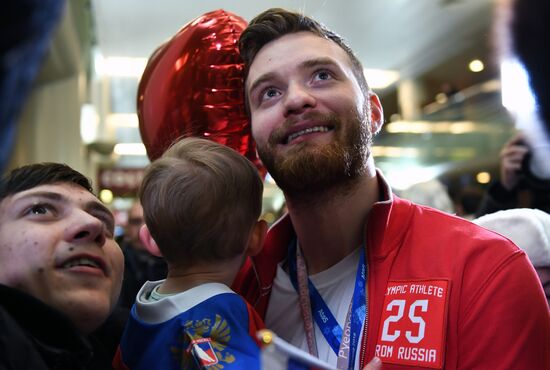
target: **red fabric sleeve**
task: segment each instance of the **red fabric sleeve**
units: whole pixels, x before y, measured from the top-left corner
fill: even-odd
[[[257,337],[257,332],[260,330],[265,328],[265,324],[253,307],[247,303],[246,303],[249,319],[249,333],[250,335],[260,347],[260,343]]]
[[[550,369],[550,312],[538,277],[524,253],[515,253],[508,258],[485,282],[469,302],[465,302],[464,313],[457,327],[460,340],[458,344],[458,368],[465,369]]]

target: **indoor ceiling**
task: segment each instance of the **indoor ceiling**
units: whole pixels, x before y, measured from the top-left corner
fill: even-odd
[[[494,0],[349,0],[344,2],[333,0],[266,0],[262,1],[242,0],[237,1],[221,0],[184,1],[170,0],[142,1],[124,0],[91,0],[97,49],[104,58],[115,57],[147,58],[164,42],[191,20],[212,10],[223,9],[249,20],[262,11],[272,7],[280,7],[300,11],[317,19],[346,38],[366,68],[398,71],[401,81],[406,79],[421,80],[426,90],[423,106],[433,101],[443,85],[452,86],[453,90],[462,90],[498,77],[498,67],[492,52],[491,31]],[[421,119],[434,120],[462,120],[481,121],[480,130],[475,129],[469,134],[458,137],[451,132],[400,133],[388,135],[384,132],[374,144],[386,146],[388,150],[380,152],[377,162],[392,178],[391,173],[403,174],[405,169],[415,172],[422,166],[436,166],[440,174],[452,164],[468,161],[491,154],[495,157],[502,142],[509,134],[509,120],[502,126],[502,108],[498,93],[493,90],[490,94],[483,93],[468,101],[451,101],[441,107],[444,111],[427,114]],[[394,113],[400,113],[396,89],[400,81],[386,89],[377,91],[382,98],[387,124]],[[122,105],[132,106],[134,113],[137,81],[111,82],[111,89],[121,88],[118,93],[111,93],[111,99],[118,94],[128,101]],[[468,61],[477,57],[486,63],[486,71],[474,74],[468,70]],[[124,137],[116,137],[120,141],[139,141],[138,127],[119,129],[125,133]],[[119,166],[140,166],[146,158],[120,158]],[[407,157],[407,153],[416,153],[416,162]],[[407,174],[408,181],[416,177]]]
[[[344,2],[333,0],[266,0],[262,1],[246,0],[212,0],[192,1],[170,0],[142,1],[126,0],[92,0],[98,47],[104,57],[149,57],[158,46],[172,36],[189,21],[207,12],[222,8],[249,20],[262,11],[271,7],[280,7],[301,11],[319,20],[345,37],[366,67],[371,68],[398,70],[403,77],[416,76],[426,71],[475,44],[484,43],[487,39],[487,31],[492,11],[492,0],[348,0]]]

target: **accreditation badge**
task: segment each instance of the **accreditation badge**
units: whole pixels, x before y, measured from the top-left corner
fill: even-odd
[[[450,284],[448,280],[413,280],[411,281],[390,281],[387,286],[376,350],[376,354],[384,363],[439,369],[443,368],[448,300]]]

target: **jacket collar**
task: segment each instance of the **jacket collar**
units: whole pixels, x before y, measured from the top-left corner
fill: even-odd
[[[367,253],[370,261],[384,258],[393,250],[398,247],[412,218],[413,210],[409,201],[401,199],[392,194],[391,188],[379,170],[376,171],[380,190],[380,200],[373,205],[368,218],[365,234]],[[291,220],[288,213],[272,226],[268,233],[264,248],[260,254],[253,258],[253,268],[260,283],[260,291],[269,293],[277,268],[277,264],[287,257],[287,247],[295,234]]]

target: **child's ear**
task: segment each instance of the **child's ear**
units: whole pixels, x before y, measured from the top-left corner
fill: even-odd
[[[255,256],[260,252],[263,247],[264,242],[268,227],[267,223],[263,219],[256,222],[253,228],[251,235],[249,239],[249,243],[246,252],[246,256]]]
[[[162,257],[162,253],[159,249],[157,244],[151,235],[146,224],[145,224],[143,225],[142,225],[139,231],[139,235],[140,239],[145,246],[146,250],[151,254],[158,257]]]

